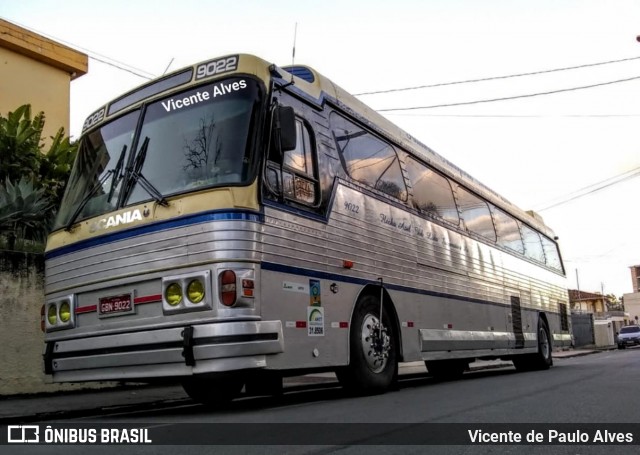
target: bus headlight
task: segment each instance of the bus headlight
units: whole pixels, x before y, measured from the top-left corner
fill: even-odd
[[[165,299],[168,304],[173,307],[179,305],[182,300],[182,288],[179,284],[174,282],[167,287],[165,291]]]
[[[51,304],[48,308],[47,315],[47,319],[49,323],[50,326],[55,326],[57,322],[57,307],[55,304]]]
[[[60,305],[59,313],[60,321],[64,323],[66,323],[70,321],[71,317],[71,312],[70,303],[67,301],[63,301]]]
[[[43,319],[45,332],[67,329],[75,327],[75,295],[71,294],[57,299],[47,301],[44,310]]]
[[[200,303],[204,299],[205,295],[205,288],[203,284],[200,280],[196,279],[190,282],[187,288],[187,296],[190,302],[195,303]]]
[[[162,278],[163,300],[163,314],[169,314],[212,309],[211,294],[211,271],[204,271],[202,272],[195,272],[182,275],[166,277]]]

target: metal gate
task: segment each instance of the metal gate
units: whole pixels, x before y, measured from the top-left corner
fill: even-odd
[[[571,315],[573,338],[574,336],[575,347],[591,345],[595,345],[594,327],[593,314],[576,314],[572,313]]]

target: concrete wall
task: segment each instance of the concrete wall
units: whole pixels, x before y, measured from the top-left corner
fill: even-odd
[[[100,387],[113,384],[96,383],[88,384],[84,383],[69,385],[53,384],[43,372],[42,354],[43,350],[43,334],[40,329],[40,309],[44,299],[44,268],[42,255],[14,252],[0,252],[0,324],[0,395],[9,395]]]
[[[594,324],[594,329],[595,341],[596,347],[602,348],[615,346],[615,330],[614,326],[611,322],[605,321],[596,321]]]

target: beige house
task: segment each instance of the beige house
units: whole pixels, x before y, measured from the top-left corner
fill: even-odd
[[[605,303],[605,299],[603,295],[599,293],[594,293],[576,290],[569,290],[569,297],[571,309],[573,311],[585,313],[593,313],[591,314],[603,313],[607,311]]]
[[[70,91],[70,81],[88,73],[88,56],[82,53],[11,23],[0,19],[0,113],[4,116],[24,104],[32,104],[32,116],[41,111],[45,112],[46,120],[43,138],[47,139],[55,134],[60,127],[64,127],[67,135],[69,131]]]

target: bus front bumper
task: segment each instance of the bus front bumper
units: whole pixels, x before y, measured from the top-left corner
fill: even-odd
[[[54,382],[66,382],[108,380],[140,380],[165,377],[175,377],[267,367],[267,356],[283,352],[284,346],[281,321],[248,321],[207,324],[72,339],[46,342],[44,355],[45,373],[51,374]]]

